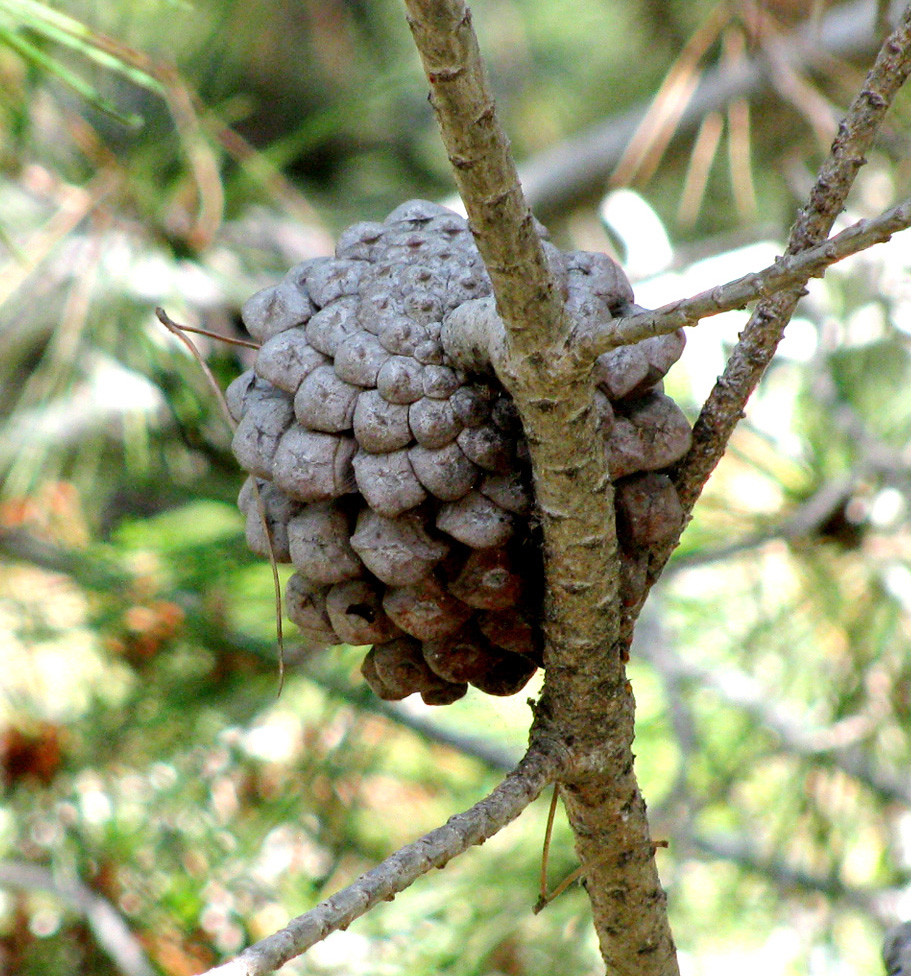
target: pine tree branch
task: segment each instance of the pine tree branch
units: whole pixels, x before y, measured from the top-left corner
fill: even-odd
[[[470,11],[462,0],[405,0],[410,27],[430,84],[430,101],[435,110],[450,162],[479,249],[489,273],[501,315],[512,342],[521,348],[526,337],[533,347],[556,340],[565,329],[562,299],[551,271],[531,213],[522,190],[506,136],[497,118],[494,101],[471,22]]]
[[[786,256],[798,254],[825,240],[844,205],[848,194],[892,102],[911,71],[911,5],[905,9],[895,30],[885,41],[874,64],[840,126],[829,156],[821,169],[808,201],[791,230]],[[706,402],[694,428],[692,449],[680,464],[675,481],[685,510],[689,512],[724,452],[731,433],[741,417],[746,403],[774,354],[804,288],[797,285],[762,301],[754,312],[719,379]]]
[[[889,241],[893,235],[911,226],[911,198],[875,217],[860,220],[834,236],[804,251],[780,257],[771,265],[685,299],[676,300],[654,310],[640,311],[574,330],[574,347],[579,358],[588,362],[619,346],[631,344],[652,337],[671,333],[682,327],[695,327],[703,319],[744,307],[757,299],[769,298],[784,290],[803,287],[810,278],[823,276],[826,270],[836,263],[878,244]],[[447,325],[460,330],[461,334],[446,338],[447,349],[466,361],[486,362],[485,351],[490,345],[490,337],[501,337],[505,329],[490,299],[480,299],[466,304],[448,320]]]
[[[849,192],[891,104],[911,71],[911,6],[907,7],[882,47],[860,90],[840,125],[830,153],[821,168],[808,199],[791,230],[785,258],[807,251],[826,239],[838,214],[842,211]],[[689,516],[710,475],[725,452],[730,436],[742,416],[747,402],[771,360],[804,289],[797,284],[759,302],[694,425],[692,448],[676,469],[674,481],[685,513]],[[679,539],[679,535],[650,556],[649,587],[659,577]],[[648,587],[636,606],[625,610],[622,631],[628,640],[648,593]]]
[[[274,971],[335,931],[345,928],[380,902],[389,900],[435,868],[443,868],[451,859],[484,842],[516,818],[559,773],[557,754],[532,748],[513,771],[485,798],[463,813],[453,816],[448,822],[401,849],[348,886],[308,912],[294,919],[282,930],[249,947],[235,959],[208,971],[202,976],[263,976]]]
[[[488,269],[503,330],[488,339],[489,360],[518,407],[532,459],[536,500],[543,530],[545,577],[545,685],[536,710],[536,733],[554,736],[566,750],[567,763],[560,778],[562,797],[574,832],[604,961],[611,972],[641,976],[674,976],[677,963],[643,801],[633,769],[634,701],[624,667],[625,648],[619,639],[619,562],[611,485],[594,407],[590,364],[579,357],[571,326],[521,189],[495,109],[465,5],[459,0],[406,0],[410,24],[431,88],[431,99],[480,252]]]
[[[502,382],[510,391],[521,415],[533,462],[536,497],[543,525],[548,598],[546,629],[552,653],[587,662],[580,690],[591,685],[595,676],[610,673],[615,684],[625,681],[613,647],[616,637],[609,608],[616,605],[619,569],[611,487],[597,429],[590,373],[572,348],[571,324],[519,184],[506,137],[499,124],[467,9],[462,0],[406,0],[411,29],[426,71],[441,131],[481,254],[490,274],[503,330],[490,338],[489,358]],[[578,672],[576,664],[565,662],[569,671]]]
[[[694,296],[669,303],[653,311],[644,312],[613,319],[597,332],[579,336],[580,353],[593,358],[618,346],[633,343],[657,335],[669,334],[678,328],[696,326],[701,319],[744,307],[753,300],[770,298],[782,291],[803,287],[811,277],[822,277],[828,267],[871,246],[888,241],[894,234],[911,226],[911,198],[875,217],[859,221],[828,240],[802,251],[781,257],[766,268],[704,291]]]

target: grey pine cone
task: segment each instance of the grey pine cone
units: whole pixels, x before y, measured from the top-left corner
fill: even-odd
[[[238,423],[233,452],[249,476],[237,501],[247,518],[247,543],[256,554],[268,554],[267,529],[277,560],[296,565],[286,590],[287,613],[313,643],[372,645],[361,670],[377,696],[395,700],[416,692],[429,704],[447,704],[464,695],[469,683],[492,695],[515,694],[542,663],[541,598],[543,570],[534,521],[530,466],[518,414],[510,398],[489,375],[468,375],[451,362],[441,341],[447,316],[470,301],[491,296],[491,284],[464,218],[436,204],[412,200],[393,211],[385,221],[356,223],[340,235],[335,257],[306,261],[246,302],[242,314],[249,332],[262,343],[253,367],[227,389],[228,407]],[[662,392],[661,379],[683,351],[683,331],[612,351],[596,362],[597,403],[612,479],[616,482],[625,603],[634,603],[642,591],[648,549],[676,531],[683,515],[672,482],[662,472],[690,448],[690,428],[679,408]],[[634,294],[622,270],[606,256],[584,252],[562,253],[547,243],[549,259],[564,281],[570,312],[578,319],[598,322],[629,309]]]

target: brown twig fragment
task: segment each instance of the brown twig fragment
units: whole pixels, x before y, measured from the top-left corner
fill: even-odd
[[[184,325],[179,327],[185,332],[202,335],[229,344],[258,350],[261,344],[229,336],[205,329]]]
[[[606,862],[618,852],[611,851],[604,854],[592,865],[581,865],[575,869],[561,881],[549,895],[544,889],[533,909],[534,914],[539,914],[546,906],[557,898],[575,882],[580,878],[587,875],[595,866]],[[669,842],[665,840],[650,842],[649,846],[653,855],[657,849],[669,847]]]
[[[283,690],[285,650],[282,617],[282,591],[274,549],[273,540],[260,491],[254,478],[253,491],[269,551],[269,559],[272,573],[275,602],[276,637],[279,649],[279,680],[278,695]],[[235,432],[237,425],[230,412],[224,395],[202,354],[186,333],[200,331],[174,322],[162,307],[157,307],[155,311],[156,316],[163,326],[180,340],[188,349],[201,368],[231,430]]]
[[[554,821],[559,793],[559,784],[554,784],[546,825],[542,855],[539,904],[547,902],[547,879],[549,855]]]
[[[157,307],[155,311],[156,316],[160,323],[182,343],[189,351],[200,367],[211,389],[229,427],[233,432],[236,428],[236,423],[231,415],[222,391],[204,358],[186,333],[193,330],[179,324],[172,320],[163,308]]]
[[[345,928],[381,901],[392,899],[420,877],[436,868],[442,868],[453,858],[475,845],[482,844],[517,817],[555,777],[558,771],[556,759],[552,755],[530,750],[516,768],[486,797],[467,811],[451,818],[447,823],[401,849],[349,886],[308,912],[291,921],[284,929],[249,947],[236,959],[208,971],[204,976],[263,976],[274,971],[334,931]]]

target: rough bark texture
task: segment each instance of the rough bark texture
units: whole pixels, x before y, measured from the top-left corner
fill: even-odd
[[[468,810],[398,851],[375,868],[310,911],[292,920],[284,929],[249,947],[236,958],[207,972],[204,976],[263,976],[276,970],[334,931],[345,928],[380,902],[391,900],[421,876],[436,868],[442,868],[453,858],[474,845],[482,844],[519,815],[553,779],[558,769],[554,754],[530,751],[519,764],[492,793]]]
[[[451,0],[406,0],[410,25],[431,86],[431,98],[480,251],[489,270],[505,332],[505,348],[492,350],[495,369],[517,403],[532,456],[536,494],[544,535],[547,596],[545,607],[545,688],[537,708],[535,734],[547,733],[560,743],[565,763],[561,790],[576,838],[604,959],[612,972],[657,976],[678,972],[643,802],[633,771],[634,700],[624,669],[625,648],[619,640],[618,560],[611,484],[597,430],[589,365],[578,357],[570,326],[520,187],[505,135],[499,127],[465,4]]]

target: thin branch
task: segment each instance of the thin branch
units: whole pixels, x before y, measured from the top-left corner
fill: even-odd
[[[189,329],[171,319],[163,308],[157,307],[155,311],[156,316],[160,323],[186,347],[201,369],[228,426],[232,432],[236,430],[237,425],[230,413],[222,391],[204,358],[194,343],[189,338],[186,333],[195,330]]]
[[[559,794],[559,785],[557,782],[553,788],[546,824],[542,854],[539,904],[547,899],[547,888],[548,866],[552,833]]]
[[[335,931],[345,928],[380,902],[389,900],[435,868],[442,868],[452,859],[475,845],[482,844],[517,817],[559,773],[555,755],[530,750],[516,768],[484,799],[465,812],[452,817],[447,823],[401,849],[349,886],[308,912],[292,920],[285,928],[248,948],[234,960],[208,971],[204,976],[263,976],[274,971]]]
[[[282,614],[282,591],[272,533],[257,480],[253,479],[253,495],[257,505],[260,521],[268,547],[270,565],[273,581],[276,635],[279,650],[278,663],[279,680],[278,685],[279,698],[284,687],[285,665],[285,651]],[[186,346],[202,370],[228,425],[232,432],[237,430],[237,424],[231,414],[225,397],[206,361],[194,343],[186,333],[197,330],[187,328],[173,321],[162,307],[157,307],[155,311],[156,316],[163,326]]]
[[[49,869],[22,861],[2,861],[0,865],[0,887],[30,891],[39,890],[48,892],[68,907],[84,917],[98,945],[126,976],[153,976],[154,970],[135,934],[131,931],[123,918],[110,902],[77,880],[58,877]]]
[[[185,332],[202,335],[229,344],[257,350],[261,347],[259,343],[241,339],[201,328],[181,324],[180,329]]]
[[[835,236],[806,250],[781,257],[768,267],[699,293],[694,296],[669,303],[655,310],[614,319],[596,333],[578,337],[585,353],[592,358],[615,347],[632,343],[654,336],[667,334],[681,327],[696,326],[701,319],[744,307],[756,299],[769,298],[785,290],[802,287],[809,278],[822,276],[831,265],[874,245],[888,241],[894,234],[911,226],[911,198],[875,217],[860,220]]]
[[[911,227],[911,197],[877,216],[858,221],[831,238],[796,254],[782,256],[765,268],[703,291],[689,298],[676,300],[654,310],[637,312],[575,329],[573,343],[578,356],[588,362],[615,348],[673,332],[682,327],[696,327],[702,319],[743,308],[752,301],[772,297],[784,290],[803,287],[810,278],[823,276],[826,270],[834,264],[878,244],[889,241],[893,235]],[[455,320],[460,327],[471,327],[472,333],[461,336],[461,344],[476,357],[483,357],[485,348],[490,346],[489,336],[502,336],[504,328],[490,299],[481,299],[470,303],[471,314]],[[453,343],[456,353],[462,350]]]
[[[821,168],[807,205],[801,212],[791,231],[786,255],[793,255],[806,250],[825,239],[844,204],[851,187],[890,105],[911,70],[911,6],[904,11],[897,28],[885,42],[859,93],[841,124],[829,157]],[[741,418],[745,406],[774,353],[804,288],[800,286],[784,290],[760,303],[743,332],[726,367],[705,404],[693,431],[693,447],[678,469],[676,483],[685,512],[689,512],[711,473],[725,451],[730,434]]]
[[[863,85],[840,125],[829,156],[822,166],[807,203],[792,228],[786,253],[789,257],[811,248],[826,239],[838,214],[842,211],[847,195],[894,98],[911,71],[911,5],[905,9],[894,32],[886,39]],[[724,453],[730,436],[743,415],[747,402],[776,351],[787,324],[804,289],[800,286],[787,289],[759,303],[694,425],[692,448],[676,469],[674,481],[685,513],[688,517],[707,480]],[[653,582],[659,577],[678,542],[679,535],[650,556],[649,583],[637,605],[625,610],[622,629],[628,639]]]

